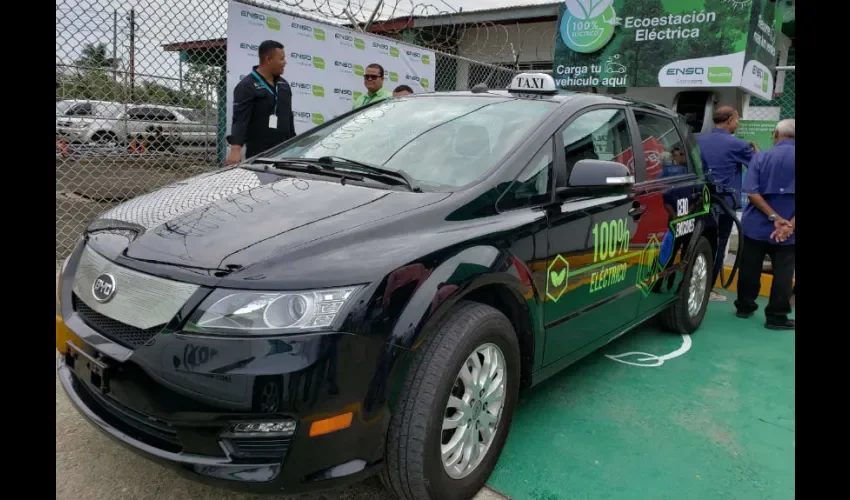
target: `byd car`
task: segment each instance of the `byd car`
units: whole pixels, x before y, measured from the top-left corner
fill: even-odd
[[[287,493],[339,486],[377,473],[399,498],[422,500],[469,499],[485,484],[505,443],[520,390],[536,385],[655,315],[674,332],[689,333],[698,329],[706,311],[716,236],[710,213],[711,192],[695,142],[680,116],[659,106],[594,94],[558,92],[548,74],[520,74],[505,92],[476,87],[471,91],[405,96],[348,112],[242,164],[178,182],[115,207],[92,222],[61,270],[57,285],[58,377],[71,402],[94,426],[139,453],[199,480],[230,488]]]

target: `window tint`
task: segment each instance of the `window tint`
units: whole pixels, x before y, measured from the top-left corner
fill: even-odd
[[[66,115],[83,116],[91,116],[93,113],[93,107],[91,103],[79,103],[72,106],[66,113]]]
[[[128,110],[127,117],[133,120],[148,120],[149,112],[147,108],[138,107],[140,108],[132,108]]]
[[[498,203],[498,210],[507,210],[534,206],[550,200],[552,195],[552,184],[554,153],[554,141],[550,138],[541,148],[505,193]]]
[[[198,110],[188,109],[180,109],[179,111],[184,117],[190,121],[197,122],[204,122],[204,116],[202,112]]]
[[[160,121],[177,121],[176,117],[171,111],[163,109],[159,109],[157,115],[157,119]]]
[[[632,149],[627,120],[625,111],[620,109],[601,109],[588,112],[575,119],[562,133],[564,144],[568,177],[577,162],[584,159],[594,159],[618,162],[628,167],[631,173],[634,174],[634,162],[632,156]]]
[[[688,151],[683,142],[673,120],[663,116],[639,111],[635,111],[635,116],[638,126],[638,130],[642,141],[648,180],[685,175],[691,171],[688,164]]]

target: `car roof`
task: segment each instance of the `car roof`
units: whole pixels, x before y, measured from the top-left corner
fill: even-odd
[[[550,101],[562,105],[580,99],[586,101],[583,105],[614,105],[627,106],[646,109],[662,113],[677,119],[682,118],[679,114],[669,108],[659,104],[616,96],[587,92],[560,90],[555,94],[531,93],[518,93],[505,90],[492,90],[488,89],[479,91],[458,91],[436,92],[409,95],[404,97],[455,96],[482,98],[492,98],[496,97]]]

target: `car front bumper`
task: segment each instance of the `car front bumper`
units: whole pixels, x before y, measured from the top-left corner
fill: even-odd
[[[261,493],[292,493],[335,488],[359,481],[377,472],[382,465],[383,443],[389,421],[389,413],[385,403],[376,404],[349,392],[322,396],[324,385],[317,381],[295,394],[274,414],[245,410],[218,408],[207,403],[199,404],[193,398],[182,398],[164,385],[153,387],[151,392],[139,390],[132,394],[134,384],[140,387],[151,383],[136,369],[134,379],[123,383],[117,379],[105,392],[100,385],[82,381],[90,376],[90,371],[73,366],[95,358],[97,351],[67,328],[57,316],[57,344],[61,329],[68,345],[58,359],[57,370],[60,383],[75,408],[96,428],[142,456],[170,467],[191,479],[231,490]],[[248,442],[222,437],[238,422],[278,421],[290,418],[298,423],[292,437]],[[344,413],[353,413],[350,426],[326,434],[310,436],[311,423]],[[240,452],[246,449],[268,451],[269,447],[277,450],[278,458],[257,458]],[[160,410],[169,405],[177,410],[164,415]],[[89,354],[82,358],[71,359],[75,351]],[[338,407],[337,411],[327,412],[328,407]],[[132,357],[121,365],[129,366]],[[290,372],[280,377],[292,377]]]

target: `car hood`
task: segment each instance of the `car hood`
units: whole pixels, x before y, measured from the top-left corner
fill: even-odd
[[[449,195],[442,193],[416,193],[385,190],[340,183],[336,179],[320,180],[295,178],[238,168],[232,168],[188,179],[128,201],[105,212],[89,225],[89,244],[110,259],[121,255],[131,259],[205,270],[243,269],[304,245],[319,245],[327,238],[440,201]]]

